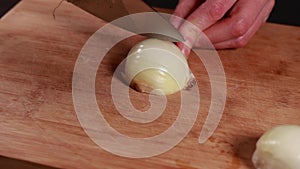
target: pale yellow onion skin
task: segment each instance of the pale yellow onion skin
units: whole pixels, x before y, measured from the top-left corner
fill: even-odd
[[[130,85],[138,91],[147,93],[151,93],[153,89],[155,94],[165,94],[167,95],[175,93],[185,88],[193,77],[191,73],[185,57],[181,52],[176,45],[170,42],[156,39],[147,39],[132,47],[126,59],[125,68],[125,77]]]
[[[255,152],[252,159],[254,166],[258,169],[300,169],[300,126],[292,125],[283,125],[274,128],[267,132],[261,137],[257,143]]]

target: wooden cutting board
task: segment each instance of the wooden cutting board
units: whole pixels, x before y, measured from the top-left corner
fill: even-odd
[[[59,0],[23,0],[16,7],[0,20],[0,155],[32,162],[54,167],[75,169],[88,168],[137,168],[232,169],[254,169],[251,162],[251,156],[254,151],[256,141],[263,132],[277,125],[284,124],[300,124],[300,28],[269,23],[264,25],[247,46],[241,49],[218,51],[223,64],[227,80],[227,97],[224,115],[216,131],[210,139],[204,144],[198,144],[198,137],[208,112],[211,96],[210,84],[206,70],[200,60],[193,54],[189,59],[189,63],[193,72],[196,76],[201,96],[200,109],[196,122],[189,134],[176,147],[165,153],[151,158],[133,159],[116,156],[97,146],[86,134],[80,125],[75,112],[72,100],[72,75],[75,63],[81,49],[89,37],[105,23],[101,20],[66,2],[57,9],[55,21],[52,15],[53,10],[58,4]],[[177,95],[168,96],[168,104],[164,114],[155,121],[148,124],[139,124],[131,122],[121,117],[113,105],[110,89],[111,78],[115,68],[122,60],[132,45],[142,39],[138,36],[124,40],[111,49],[99,67],[96,80],[96,94],[99,107],[110,125],[120,132],[133,137],[149,137],[162,132],[172,124],[178,114],[179,101]],[[132,103],[140,110],[145,110],[149,107],[148,96],[130,90]]]

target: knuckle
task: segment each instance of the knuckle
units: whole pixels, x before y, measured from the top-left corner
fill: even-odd
[[[266,3],[264,9],[265,7],[264,11],[267,11],[265,12],[271,13],[271,12],[274,7],[276,3],[275,0],[268,0]]]
[[[214,3],[210,9],[208,11],[208,15],[210,19],[211,20],[216,21],[222,18],[224,15],[226,11],[225,10],[225,6],[224,4],[220,2],[215,2],[217,3]]]
[[[272,10],[275,6],[275,0],[271,0],[271,2],[270,2],[268,10],[269,10],[269,12],[270,14]]]
[[[235,23],[232,29],[232,33],[234,37],[238,37],[242,36],[247,33],[247,32],[250,27],[250,24],[245,20],[243,19]]]
[[[266,8],[266,12],[264,12],[265,14],[263,15],[265,15],[263,19],[263,22],[266,22],[269,17],[270,14],[275,5],[275,0],[269,0]]]
[[[266,22],[269,17],[269,14],[267,14],[263,19],[261,25]]]
[[[241,48],[246,46],[248,42],[248,39],[244,36],[240,36],[242,37],[237,38],[234,42],[233,46],[236,48]]]
[[[275,0],[271,0],[270,4],[271,8],[272,9],[275,5]]]

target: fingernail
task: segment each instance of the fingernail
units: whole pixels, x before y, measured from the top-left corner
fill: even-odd
[[[187,59],[190,53],[190,48],[188,48],[188,47],[184,45],[182,49],[181,48],[182,53],[186,56]]]
[[[177,42],[176,44],[181,51],[184,45],[182,42]]]
[[[180,50],[186,57],[187,58],[190,53],[190,51],[191,49],[183,43],[181,42],[177,42],[176,44]]]

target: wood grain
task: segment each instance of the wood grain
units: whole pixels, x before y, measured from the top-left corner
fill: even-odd
[[[275,24],[265,24],[245,48],[233,50],[222,50],[218,51],[226,73],[228,89],[227,101],[224,115],[218,128],[211,139],[204,144],[198,144],[197,140],[208,111],[210,100],[210,83],[204,67],[200,60],[193,54],[189,59],[189,63],[197,79],[201,96],[200,111],[196,123],[186,138],[170,151],[155,157],[140,159],[130,159],[117,156],[105,151],[92,142],[81,127],[77,119],[72,100],[72,75],[75,62],[82,47],[89,37],[105,23],[101,20],[68,3],[64,2],[56,11],[56,20],[52,16],[52,11],[60,2],[56,0],[24,0],[0,20],[0,155],[59,168],[155,168],[177,168],[192,169],[196,168],[219,169],[254,169],[251,163],[251,157],[258,137],[266,130],[281,124],[300,124],[300,28]],[[169,102],[164,114],[153,123],[141,125],[130,122],[121,117],[115,109],[111,98],[110,85],[113,72],[131,46],[142,38],[137,36],[124,40],[111,49],[99,67],[96,82],[96,95],[99,106],[105,117],[112,127],[124,134],[136,137],[145,137],[154,135],[163,131],[175,121],[177,115],[179,100],[177,95],[168,97]],[[131,100],[138,109],[148,109],[148,96],[131,91]]]

